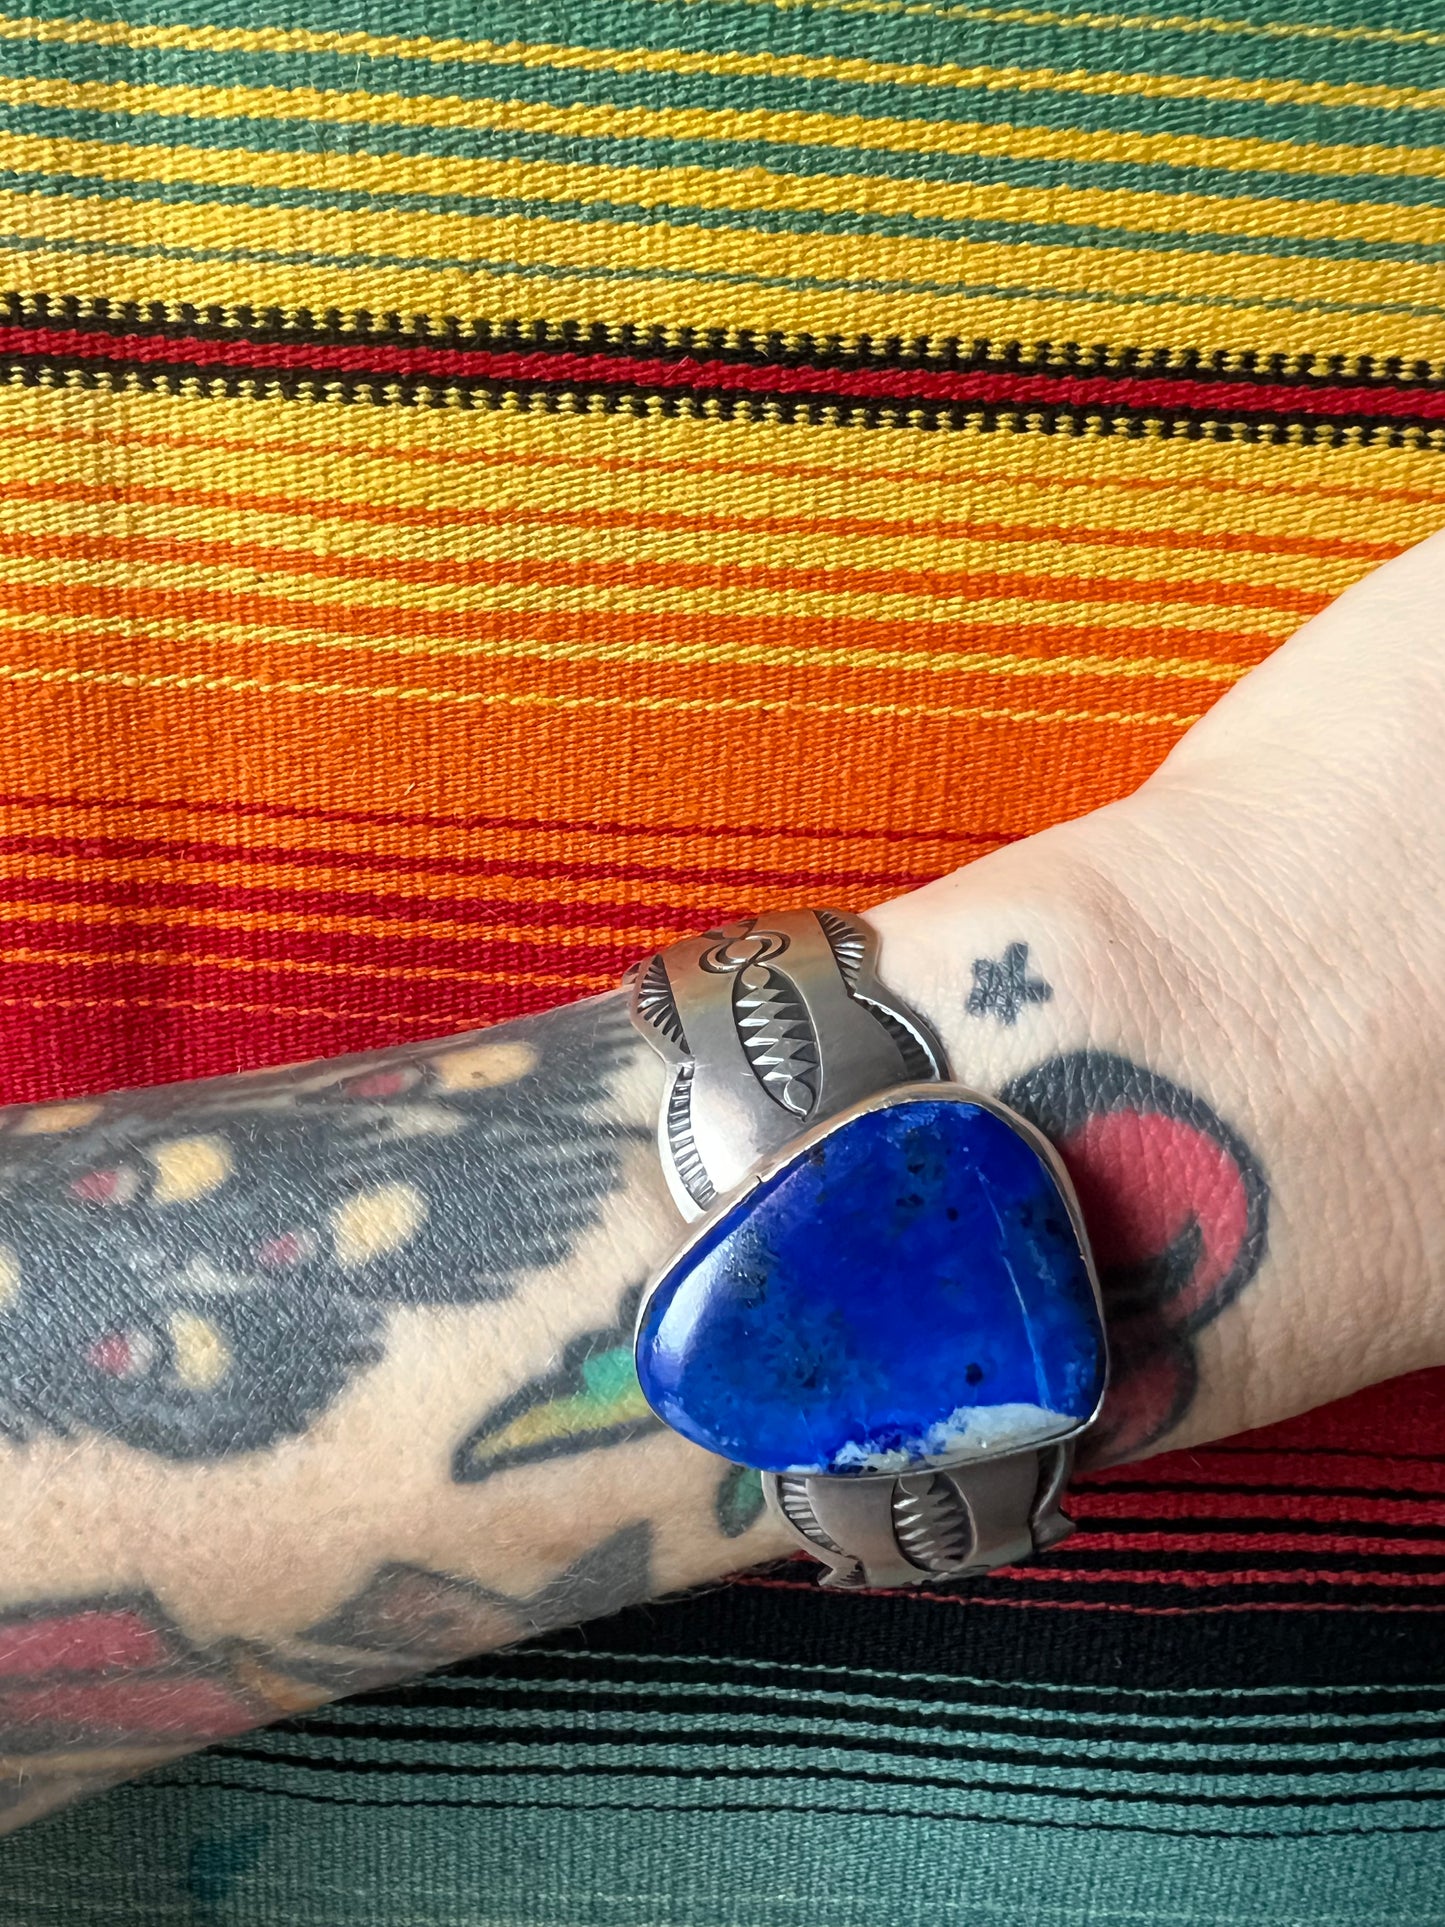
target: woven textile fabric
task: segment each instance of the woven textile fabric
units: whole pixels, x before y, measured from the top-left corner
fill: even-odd
[[[909,0],[352,0],[111,0],[106,8],[0,20],[0,739],[5,744],[0,1079],[8,1100],[212,1072],[446,1031],[600,989],[642,949],[755,902],[866,905],[1129,789],[1218,696],[1342,587],[1445,520],[1445,22],[1437,0],[1194,0],[1167,14]],[[786,1572],[617,1620],[218,1749],[0,1847],[0,1927],[837,1927],[1440,1923],[1445,1920],[1445,1396],[1426,1376],[1259,1437],[1093,1478],[1079,1493],[1080,1533],[1038,1570],[1003,1574],[968,1597],[828,1598]]]

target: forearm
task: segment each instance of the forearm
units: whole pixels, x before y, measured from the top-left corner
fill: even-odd
[[[612,997],[443,1044],[262,1078],[0,1118],[0,1531],[0,1743],[14,1819],[165,1756],[300,1708],[785,1551],[755,1485],[654,1424],[630,1372],[631,1315],[640,1284],[681,1232],[653,1144],[662,1073]],[[1387,1375],[1445,1359],[1436,1085],[1442,1050],[1441,811],[1398,811],[1384,836],[1360,833],[1332,717],[1277,754],[1243,690],[1134,799],[1005,851],[875,913],[883,979],[936,1025],[958,1080],[1002,1097],[1059,1143],[1078,1186],[1103,1276],[1114,1376],[1091,1452],[1121,1458],[1267,1423]],[[1429,705],[1370,704],[1367,690],[1341,707],[1339,728],[1358,740],[1382,715],[1380,756],[1434,758]],[[1361,657],[1348,623],[1310,644],[1331,689]]]
[[[299,1071],[0,1114],[0,1232],[10,1289],[0,1317],[0,1505],[7,1556],[0,1582],[0,1756],[14,1821],[164,1757],[300,1708],[713,1575],[774,1549],[750,1484],[660,1430],[642,1403],[631,1368],[630,1323],[641,1281],[668,1241],[672,1216],[652,1141],[661,1075],[614,996],[464,1038]]]

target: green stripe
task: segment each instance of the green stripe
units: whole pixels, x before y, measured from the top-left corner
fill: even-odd
[[[657,4],[657,0],[582,0],[574,6],[551,0],[488,0],[484,7],[453,0],[419,11],[396,0],[372,6],[328,7],[319,19],[313,0],[231,0],[231,4],[208,4],[203,0],[161,0],[161,4],[120,8],[118,17],[153,24],[277,27],[432,38],[699,53],[789,54],[900,63],[1017,66],[1071,71],[1279,78],[1336,83],[1430,86],[1445,80],[1445,48],[1374,41],[1267,37],[981,19],[902,7],[890,14],[761,5]],[[1079,1],[1052,9],[1061,13],[1145,13],[1164,18],[1177,7]],[[1404,16],[1405,30],[1442,31],[1439,9]],[[1399,26],[1389,10],[1372,4],[1363,23],[1357,17],[1344,25]],[[1238,18],[1232,3],[1208,11]]]
[[[918,1691],[908,1695],[876,1693],[860,1688],[788,1687],[775,1676],[757,1684],[711,1678],[689,1681],[584,1677],[586,1665],[607,1664],[621,1656],[571,1651],[525,1655],[529,1659],[550,1657],[567,1672],[554,1679],[529,1676],[523,1680],[440,1674],[428,1680],[427,1694],[454,1693],[469,1704],[453,1709],[428,1703],[424,1713],[382,1706],[338,1704],[327,1709],[324,1718],[372,1721],[417,1717],[470,1719],[491,1685],[539,1696],[631,1694],[639,1700],[684,1698],[708,1703],[723,1695],[769,1709],[796,1706],[813,1714],[833,1706],[913,1714],[925,1709],[940,1727],[966,1733],[976,1718],[1013,1719],[1026,1734],[1041,1717],[1041,1708],[966,1698],[949,1691],[962,1682],[949,1676],[917,1675]],[[1408,1724],[1441,1717],[1442,1707],[1347,1712],[1311,1704],[1320,1695],[1350,1691],[1358,1695],[1391,1689],[1312,1687],[1253,1689],[1276,1697],[1291,1693],[1311,1702],[1310,1710],[1298,1713],[1234,1713],[1222,1710],[1226,1703],[1213,1689],[1184,1689],[1186,1696],[1214,1700],[1208,1716],[1211,1726],[1247,1734],[1251,1729],[1295,1725],[1302,1731],[1346,1732],[1352,1724],[1372,1727]],[[1108,1689],[1030,1682],[1029,1694],[1047,1692],[1062,1699],[1089,1692],[1104,1702],[1096,1708],[1050,1704],[1045,1715],[1051,1721],[1077,1723],[1082,1730],[1093,1724],[1156,1727],[1167,1717],[1158,1711],[1124,1711],[1107,1698]],[[635,1665],[676,1667],[694,1656],[624,1656]],[[1177,1698],[1173,1689],[1130,1689],[1127,1698]],[[813,1673],[812,1667],[756,1662],[776,1674]],[[1247,1689],[1230,1689],[1227,1702],[1250,1697]],[[1412,1686],[1392,1689],[1419,1699],[1421,1688]],[[725,1662],[729,1671],[748,1662],[734,1659]]]
[[[450,1790],[463,1797],[537,1797],[564,1784],[569,1799],[585,1805],[589,1790],[625,1799],[711,1796],[718,1806],[803,1807],[822,1797],[845,1803],[906,1805],[923,1793],[945,1806],[957,1802],[1012,1816],[1174,1816],[1266,1831],[1293,1824],[1352,1823],[1373,1801],[1395,1820],[1412,1814],[1437,1819],[1442,1777],[1420,1773],[1368,1775],[1190,1774],[1104,1774],[1104,1759],[1089,1754],[1057,1769],[1016,1763],[841,1751],[824,1743],[768,1748],[728,1742],[676,1749],[494,1741],[417,1747],[349,1738],[343,1763],[316,1773],[293,1748],[294,1732],[286,1727],[267,1734],[261,1745],[290,1756],[283,1761],[248,1762],[241,1747],[220,1747],[208,1757],[213,1773],[345,1796],[362,1792],[402,1800]],[[997,1790],[976,1783],[986,1777],[1007,1783]],[[591,1772],[611,1766],[626,1773]]]
[[[702,168],[721,173],[753,168],[803,178],[843,175],[1039,189],[1107,189],[1252,202],[1278,198],[1306,203],[1440,204],[1442,182],[1432,175],[1247,172],[1182,165],[1034,159],[760,142],[562,135],[391,123],[362,126],[266,119],[194,120],[0,103],[0,127],[18,135],[166,149],[199,148],[212,151],[350,153],[512,161],[618,168]]]
[[[543,1805],[489,1811],[311,1804],[206,1783],[244,1777],[227,1761],[224,1774],[204,1765],[115,1792],[0,1844],[3,1927],[360,1927],[802,1927],[913,1926],[1021,1927],[1436,1927],[1444,1865],[1440,1834],[1401,1835],[1407,1825],[1440,1825],[1429,1813],[1342,1819],[1320,1840],[1290,1817],[1219,1839],[1216,1820],[1141,1811],[1127,1832],[1083,1811],[1061,1832],[1057,1807],[1027,1821],[916,1819],[875,1798],[876,1814],[772,1811],[761,1825],[756,1811],[731,1808],[726,1781],[711,1790],[712,1812],[669,1811],[644,1788],[545,1791]],[[213,1887],[197,1883],[212,1867],[221,1871]]]
[[[446,65],[352,55],[225,54],[0,43],[0,73],[19,79],[37,78],[167,85],[313,88],[350,94],[394,93],[419,101],[446,95],[472,100],[536,101],[559,105],[606,103],[623,109],[661,107],[915,118],[939,126],[972,121],[1102,131],[1118,130],[1354,144],[1445,144],[1445,112],[1301,106],[1194,99],[1156,99],[837,82],[828,80],[721,75],[585,73],[569,69]]]
[[[1245,301],[1234,297],[1143,293],[1128,294],[1016,284],[750,275],[713,271],[558,266],[479,257],[422,257],[364,253],[332,254],[312,250],[212,249],[0,234],[0,252],[230,264],[283,265],[390,271],[462,272],[472,276],[612,283],[668,283],[809,292],[888,293],[1112,305],[1116,307],[1266,311],[1308,314],[1392,315],[1445,319],[1445,308],[1408,304],[1278,300]]]
[[[492,219],[520,218],[557,226],[592,225],[876,239],[1154,253],[1431,264],[1445,262],[1445,243],[1417,243],[1150,230],[1077,224],[949,218],[781,208],[708,208],[675,201],[658,206],[598,199],[586,201],[508,196],[357,191],[298,187],[151,181],[113,181],[104,176],[0,170],[0,186],[35,198],[191,206],[216,204],[266,209],[304,209],[322,213],[394,213]]]

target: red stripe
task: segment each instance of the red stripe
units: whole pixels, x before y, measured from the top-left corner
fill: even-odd
[[[1090,1531],[1071,1540],[1060,1549],[1060,1557],[1068,1564],[1071,1553],[1126,1552],[1185,1554],[1219,1552],[1252,1559],[1269,1553],[1373,1556],[1405,1562],[1415,1557],[1441,1557],[1445,1552],[1445,1532],[1438,1538],[1414,1538],[1353,1532],[1314,1531],[1306,1529],[1248,1532],[1174,1532],[1156,1529],[1143,1529],[1133,1532]],[[1438,1516],[1425,1522],[1438,1527],[1445,1525]],[[1436,1575],[1436,1581],[1445,1589],[1445,1572]]]
[[[832,369],[741,365],[728,362],[405,346],[383,343],[212,340],[14,327],[0,336],[14,354],[110,362],[318,370],[397,377],[433,376],[530,384],[594,386],[619,383],[652,389],[721,389],[734,392],[843,395],[866,399],[925,399],[943,402],[1053,403],[1068,406],[1224,410],[1322,415],[1349,413],[1445,419],[1445,391],[1425,388],[1404,391],[1345,384],[1311,388],[1191,379],[1163,380],[1131,375],[1048,375],[994,370],[954,371],[920,368]]]
[[[938,875],[938,870],[854,870],[839,866],[807,870],[764,866],[753,868],[706,863],[693,867],[653,864],[644,857],[635,862],[518,857],[427,857],[411,853],[332,850],[325,847],[79,834],[73,835],[19,832],[0,838],[0,851],[46,854],[101,862],[122,858],[200,861],[231,866],[269,862],[301,868],[326,868],[372,872],[383,868],[398,876],[427,875],[537,877],[557,881],[559,898],[566,880],[618,881],[744,889],[765,888],[775,896],[781,890],[813,887],[912,888]],[[383,896],[357,897],[342,892],[344,901],[393,903],[413,900],[393,890]],[[675,899],[651,907],[646,914],[670,918],[680,915]],[[694,902],[689,914],[734,916],[736,905],[698,911]],[[429,893],[427,903],[472,901],[453,892],[442,898]],[[565,907],[554,900],[560,915]]]
[[[956,1608],[992,1607],[1007,1610],[1055,1611],[1068,1614],[1090,1612],[1162,1617],[1193,1617],[1213,1614],[1280,1613],[1417,1614],[1445,1613],[1445,1603],[1368,1603],[1259,1600],[1239,1602],[1202,1603],[1162,1606],[1131,1602],[1076,1599],[1015,1598],[993,1594],[981,1586],[965,1591],[940,1594],[924,1588],[869,1588],[849,1597],[884,1597],[926,1601]],[[768,1590],[816,1591],[815,1579],[792,1580],[750,1572],[731,1575],[728,1584]]]
[[[1445,1498],[1445,1457],[1414,1456],[1394,1457],[1363,1450],[1342,1455],[1346,1464],[1336,1459],[1325,1469],[1309,1453],[1329,1440],[1305,1435],[1305,1456],[1293,1451],[1289,1456],[1243,1452],[1226,1454],[1203,1447],[1198,1453],[1168,1455],[1142,1464],[1128,1464],[1084,1475],[1071,1490],[1074,1497],[1101,1497],[1119,1483],[1136,1484],[1143,1482],[1188,1488],[1196,1484],[1258,1484],[1285,1487],[1327,1484],[1333,1491],[1369,1494],[1373,1489],[1410,1487],[1421,1499]],[[1430,1416],[1420,1443],[1445,1455],[1444,1409]]]
[[[639,822],[589,816],[584,818],[501,815],[482,813],[448,814],[406,810],[376,811],[279,804],[243,800],[209,801],[141,797],[130,799],[130,808],[304,822],[314,821],[436,828],[593,832],[599,835],[640,836],[652,841],[662,837],[713,837],[803,840],[861,840],[890,842],[1003,843],[1020,839],[1027,832],[1016,829],[909,828],[872,826],[804,825],[793,819],[786,824]],[[0,808],[19,806],[114,809],[117,799],[88,792],[0,792]]]
[[[1345,1492],[1302,1494],[1214,1492],[1158,1487],[1146,1493],[1113,1493],[1076,1487],[1071,1491],[1068,1511],[1080,1521],[1143,1516],[1160,1519],[1251,1518],[1337,1522],[1344,1525],[1390,1524],[1435,1526],[1445,1533],[1445,1506],[1432,1499],[1389,1499]],[[1316,1470],[1315,1484],[1334,1483]]]

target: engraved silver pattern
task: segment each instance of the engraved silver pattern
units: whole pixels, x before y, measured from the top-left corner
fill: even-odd
[[[815,1124],[876,1092],[901,1083],[940,1079],[945,1072],[942,1048],[922,1020],[888,993],[876,975],[876,936],[861,920],[833,911],[787,911],[768,918],[745,918],[672,945],[635,965],[625,978],[634,1025],[669,1067],[658,1141],[670,1190],[685,1218],[696,1219],[720,1196],[736,1188],[756,1161],[786,1146],[803,1124]]]
[[[659,1121],[659,1148],[672,1197],[697,1237],[701,1220],[822,1133],[830,1119],[877,1104],[928,1096],[949,1074],[942,1048],[926,1023],[878,980],[876,935],[864,921],[829,909],[739,919],[641,960],[625,977],[634,1026],[667,1064],[666,1092]],[[766,1503],[796,1541],[824,1564],[823,1586],[902,1586],[967,1580],[1044,1551],[1066,1537],[1073,1525],[1060,1506],[1072,1461],[1072,1437],[1005,1456],[894,1474],[763,1474]],[[1005,1111],[1052,1169],[1083,1240],[1077,1201],[1057,1153],[1029,1124]],[[1001,1112],[996,1101],[953,1085],[954,1093]]]

